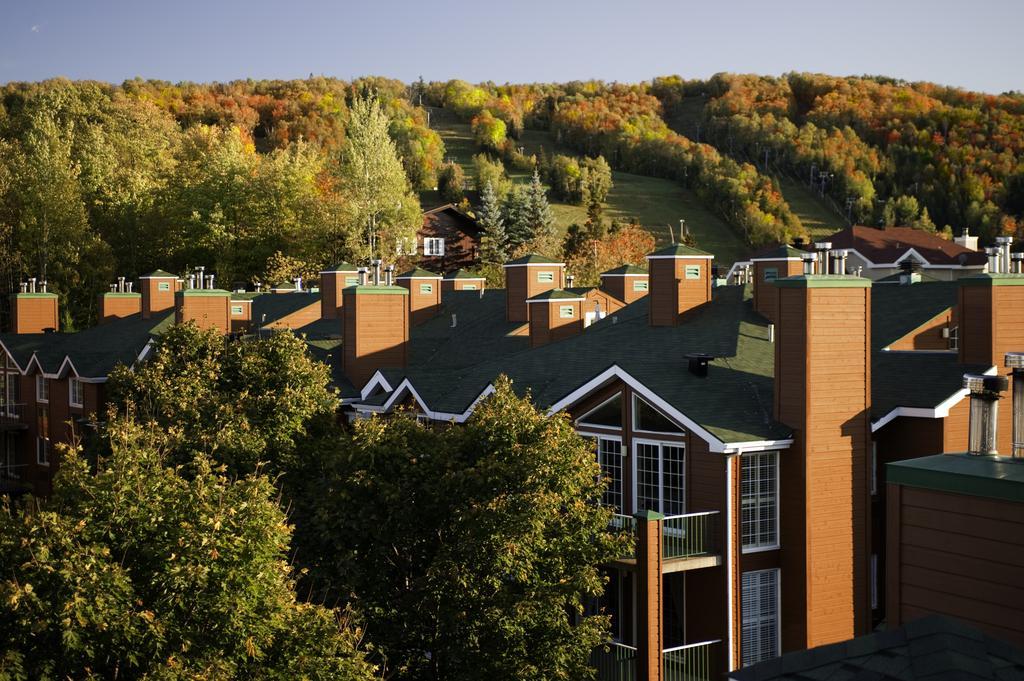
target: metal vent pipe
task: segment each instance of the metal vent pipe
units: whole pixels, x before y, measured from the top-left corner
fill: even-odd
[[[1012,456],[1018,458],[1024,458],[1024,352],[1010,352],[1005,355],[1005,366],[1012,369],[1012,405],[1013,415],[1012,438]]]
[[[1000,272],[1005,273],[1011,272],[1010,265],[1011,258],[1010,253],[1013,240],[1013,236],[1001,236],[996,238],[996,242],[1000,250]]]
[[[372,260],[373,272],[373,286],[380,286],[381,276],[381,270],[382,260],[377,259]]]
[[[368,268],[364,267],[357,268],[358,282],[360,286],[366,285],[367,279]]]
[[[393,264],[385,267],[385,279],[387,287],[393,285],[395,267]]]
[[[815,273],[816,257],[814,253],[809,252],[802,255],[801,257],[803,261],[803,273],[806,275],[811,275]]]
[[[977,456],[991,456],[998,455],[997,441],[998,425],[998,402],[1002,394],[1007,388],[1008,382],[1005,376],[993,376],[973,374],[964,374],[963,386],[970,391],[969,434],[968,453]]]

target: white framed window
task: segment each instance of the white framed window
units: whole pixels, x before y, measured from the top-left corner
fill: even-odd
[[[659,512],[667,516],[685,514],[685,449],[683,443],[663,442],[634,439],[634,512],[642,512],[648,510]]]
[[[344,280],[344,287],[354,286],[358,285],[358,276],[346,276]]]
[[[579,417],[576,422],[579,426],[592,426],[618,429],[622,429],[622,393],[619,392]]]
[[[684,434],[683,430],[677,426],[660,412],[646,401],[638,396],[634,395],[633,402],[633,426],[634,430],[643,432]]]
[[[243,305],[231,305],[231,315],[239,316],[243,314]]]
[[[645,292],[649,290],[649,281],[646,279],[633,279],[633,291],[638,292]]]
[[[778,268],[772,267],[766,267],[764,270],[764,281],[768,282],[778,280]]]
[[[701,278],[701,265],[686,265],[685,268],[685,279],[692,280]]]
[[[419,294],[433,294],[433,283],[421,283],[419,286]]]
[[[5,378],[5,383],[3,396],[3,401],[6,407],[6,411],[9,416],[15,414],[15,406],[18,401],[18,374],[9,372],[4,374]]]
[[[573,305],[563,305],[559,307],[559,318],[575,318],[575,309]]]
[[[779,606],[780,602],[779,569],[770,569],[743,573],[741,581],[742,589],[741,595],[742,625],[741,646],[743,667],[778,656],[780,647]]]
[[[778,484],[778,452],[772,451],[758,453],[744,454],[741,458],[741,527],[742,547],[744,551],[775,549],[779,547]]]
[[[537,274],[537,283],[554,283],[554,272],[550,271],[538,271]]]
[[[170,282],[157,282],[157,290],[163,292],[167,292],[171,290]]]
[[[615,509],[616,512],[621,512],[623,500],[622,496],[623,474],[623,457],[621,440],[617,438],[597,437],[597,457],[601,470],[601,477],[607,481],[607,486],[602,497],[602,503]]]
[[[73,378],[69,378],[69,404],[73,407],[82,407],[84,404],[84,385],[80,379],[71,377]]]
[[[948,350],[959,350],[959,326],[952,326],[949,328],[948,343]]]
[[[478,290],[478,288],[476,284],[464,284],[462,288],[462,290],[470,291],[474,291]]]
[[[38,374],[35,381],[36,389],[36,401],[42,403],[48,403],[49,393],[49,384],[47,379],[42,374]]]
[[[49,442],[48,413],[44,410],[37,415],[37,433],[36,444],[37,464],[44,466],[49,466]]]
[[[431,237],[427,237],[423,239],[423,256],[443,256],[445,252],[445,244],[443,238]]]

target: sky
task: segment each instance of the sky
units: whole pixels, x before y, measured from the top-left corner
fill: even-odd
[[[925,80],[993,93],[1024,89],[1024,58],[1019,31],[1024,22],[1024,0],[776,0],[772,2],[740,0],[521,0],[494,2],[475,0],[245,0],[0,0],[0,82],[64,77],[119,82],[131,78],[202,82],[240,79],[301,78],[313,74],[344,78],[376,74],[408,81],[460,78],[473,82],[545,82],[592,78],[631,83],[665,74],[701,79],[722,71],[778,75],[793,70],[845,75],[878,74],[911,80]]]

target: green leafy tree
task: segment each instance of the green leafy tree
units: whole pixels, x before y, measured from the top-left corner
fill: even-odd
[[[464,196],[465,175],[461,165],[453,162],[447,162],[442,167],[438,176],[438,189],[442,199],[446,202],[456,204],[460,203]]]
[[[290,531],[273,485],[263,474],[232,478],[201,453],[182,466],[165,450],[166,433],[112,412],[105,434],[112,452],[91,464],[71,450],[65,452],[51,499],[27,502],[30,508],[4,508],[0,514],[0,627],[6,634],[0,642],[1,678],[164,679],[373,679],[373,669],[358,650],[359,632],[340,620],[334,611],[298,601],[288,555]]]
[[[481,249],[482,261],[489,263],[503,263],[506,258],[507,237],[500,205],[492,186],[488,183],[484,188],[481,194],[481,204],[477,214],[478,223],[483,231]]]
[[[473,158],[475,190],[482,192],[484,187],[489,183],[499,199],[504,199],[512,189],[512,183],[506,174],[503,163],[498,159],[492,159],[486,154],[477,154]]]
[[[342,151],[338,172],[347,200],[346,218],[351,230],[361,235],[361,240],[353,248],[355,258],[365,259],[371,256],[393,255],[399,243],[406,243],[413,238],[422,221],[418,199],[412,191],[398,154],[397,148],[389,133],[390,120],[376,99],[356,97],[351,105],[347,131],[346,145]]]
[[[392,673],[406,679],[593,679],[587,660],[593,648],[607,638],[607,617],[585,615],[584,603],[603,592],[603,579],[598,566],[620,554],[627,539],[607,532],[611,511],[597,503],[603,485],[591,446],[575,433],[566,416],[547,417],[526,398],[518,397],[504,377],[464,426],[423,427],[410,415],[359,421],[342,447],[336,493],[324,497],[321,519],[326,545],[337,551],[329,578],[355,595],[355,602],[367,615],[367,629]]]
[[[611,168],[603,156],[599,156],[595,158],[585,158],[580,162],[581,176],[581,184],[580,199],[582,204],[587,205],[593,201],[604,203],[613,185]]]

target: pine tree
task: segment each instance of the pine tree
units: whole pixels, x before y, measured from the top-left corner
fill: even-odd
[[[545,189],[541,182],[538,172],[535,170],[528,190],[527,219],[533,239],[548,239],[554,236],[554,219],[547,198]]]
[[[529,221],[529,195],[526,187],[518,186],[508,193],[503,204],[503,212],[505,223],[505,230],[507,238],[507,252],[511,253],[520,246],[533,240],[534,235],[532,227]]]
[[[481,203],[478,213],[478,222],[483,231],[482,242],[482,260],[487,263],[503,263],[506,258],[507,236],[505,226],[497,196],[492,186],[488,181],[483,190],[481,196]]]

